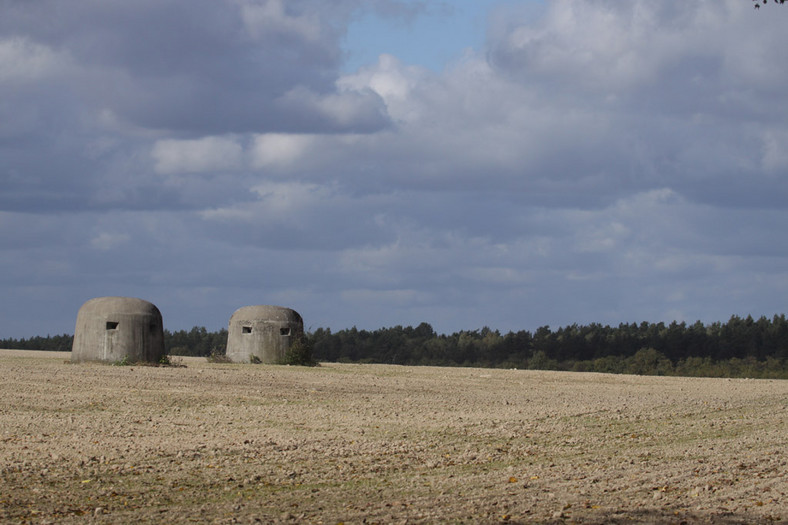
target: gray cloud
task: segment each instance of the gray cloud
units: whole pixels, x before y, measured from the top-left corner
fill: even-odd
[[[315,100],[336,95],[333,83],[341,58],[338,43],[341,33],[333,22],[342,23],[354,2],[338,3],[330,9],[318,2],[296,2],[240,0],[210,1],[167,0],[152,2],[73,2],[66,6],[47,0],[31,5],[25,2],[12,2],[5,7],[0,31],[47,57],[61,57],[71,62],[71,67],[60,70],[61,79],[87,108],[108,111],[136,126],[193,134],[260,131],[352,131],[358,129],[377,129],[386,125],[385,115],[374,111],[375,100],[344,101],[346,107],[356,103],[372,106],[357,124],[352,110],[336,116],[329,111],[315,112],[299,104],[299,93],[308,93]]]
[[[348,22],[364,8],[406,20],[430,8],[426,3],[251,0],[61,2],[45,1],[0,3],[0,230],[3,337],[73,330],[73,316],[83,301],[98,295],[134,295],[154,301],[161,308],[169,328],[222,327],[235,307],[268,302],[296,307],[311,326],[371,327],[428,322],[445,331],[490,326],[506,330],[571,323],[685,319],[725,320],[732,314],[770,315],[784,309],[788,187],[786,75],[779,51],[787,46],[782,12],[763,16],[745,2],[547,1],[542,9],[504,9],[491,17],[488,48],[469,52],[439,75],[387,55],[351,74],[341,74],[341,39]]]

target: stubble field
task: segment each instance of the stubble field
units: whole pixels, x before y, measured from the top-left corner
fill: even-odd
[[[788,523],[788,381],[669,378],[504,370],[328,364],[315,368],[207,363],[205,359],[184,359],[182,368],[67,364],[68,353],[0,351],[0,520],[4,523],[408,523]]]

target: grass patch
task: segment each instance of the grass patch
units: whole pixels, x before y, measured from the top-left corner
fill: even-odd
[[[217,350],[213,350],[205,359],[210,363],[232,363],[232,360],[224,353]]]

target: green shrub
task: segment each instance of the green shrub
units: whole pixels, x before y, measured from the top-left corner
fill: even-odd
[[[647,348],[642,348],[633,355],[625,359],[625,373],[640,375],[670,375],[673,371],[673,366],[670,360],[665,357],[662,353],[653,348],[649,347]]]
[[[314,344],[312,340],[305,336],[301,336],[294,341],[286,351],[282,364],[301,366],[317,366],[317,362],[313,359],[313,350]]]
[[[538,349],[527,363],[527,368],[531,370],[558,370],[558,363],[555,359],[550,359],[544,351]]]

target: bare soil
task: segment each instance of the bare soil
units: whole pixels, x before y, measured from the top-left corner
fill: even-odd
[[[508,370],[327,364],[314,368],[209,363],[204,359],[183,359],[184,367],[69,365],[69,353],[0,351],[0,522],[7,523],[436,523],[788,523],[788,381],[669,378]]]

